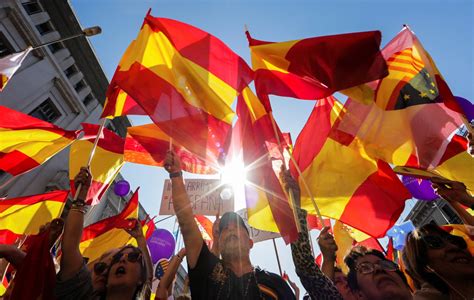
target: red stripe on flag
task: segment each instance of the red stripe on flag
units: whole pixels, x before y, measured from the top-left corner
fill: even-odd
[[[127,72],[120,72],[115,74],[115,79],[125,91],[129,94],[137,95],[137,98],[142,99],[139,103],[155,123],[168,135],[189,150],[202,158],[208,158],[211,152],[210,161],[217,161],[221,153],[225,152],[226,146],[226,142],[230,142],[228,135],[231,125],[207,113],[200,109],[189,104],[174,86],[152,72],[138,63],[134,63]],[[135,82],[140,82],[140,85],[136,85]]]
[[[370,175],[357,189],[346,206],[339,220],[344,223],[377,238],[381,238],[385,236],[386,231],[394,225],[404,208],[405,204],[405,200],[411,198],[411,195],[398,178],[387,163],[380,161],[378,163],[378,171]]]
[[[33,204],[44,201],[49,201],[64,202],[66,198],[69,193],[69,191],[58,190],[38,195],[27,196],[4,200],[0,201],[0,213],[12,206],[19,205],[25,206]]]
[[[6,244],[10,245],[15,243],[17,240],[17,239],[21,237],[22,235],[17,234],[7,229],[1,229],[0,232],[0,244]]]
[[[446,161],[461,153],[462,153],[467,150],[468,146],[467,148],[468,140],[463,137],[458,135],[454,135],[451,140],[446,149],[438,165],[440,165]]]
[[[122,154],[123,153],[124,145],[125,140],[112,131],[106,128],[103,128],[100,138],[98,142],[97,146],[111,152]],[[85,135],[84,139],[94,143],[100,127],[99,125],[86,123],[82,123],[83,130]]]
[[[18,175],[25,172],[25,170],[30,170],[40,165],[37,161],[17,150],[14,150],[8,153],[0,153],[0,169],[14,176]]]

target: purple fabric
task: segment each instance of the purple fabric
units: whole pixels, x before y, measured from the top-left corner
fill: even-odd
[[[465,116],[470,123],[474,118],[474,104],[472,103],[468,100],[464,98],[457,96],[455,96],[455,98],[459,106],[463,111]]]
[[[423,180],[409,176],[402,176],[402,181],[405,186],[410,192],[414,198],[425,201],[432,201],[438,199],[439,197],[434,191],[429,180]]]

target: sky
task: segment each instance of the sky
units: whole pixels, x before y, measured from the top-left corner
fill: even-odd
[[[136,36],[149,7],[153,16],[171,18],[190,24],[208,32],[219,38],[250,64],[250,56],[244,30],[246,24],[254,38],[269,41],[285,41],[325,35],[373,30],[380,30],[382,34],[382,47],[401,30],[403,24],[408,24],[431,55],[455,95],[474,100],[474,53],[473,48],[474,26],[474,0],[452,0],[448,1],[430,0],[409,1],[373,0],[358,1],[354,0],[270,1],[255,0],[251,1],[197,1],[107,0],[70,0],[83,27],[98,25],[102,27],[103,33],[90,39],[105,73],[110,80],[125,49]],[[164,180],[168,177],[164,169],[131,164],[126,164],[122,172],[133,188],[140,186],[140,201],[150,215],[158,214]],[[271,100],[275,118],[282,130],[291,133],[294,141],[304,125],[316,101],[299,100],[272,96]],[[255,245],[251,255],[252,263],[278,274],[272,241],[265,241]],[[301,286],[294,271],[289,248],[280,238],[276,242],[283,269]],[[144,117],[131,117],[132,124],[139,125],[152,122]],[[173,230],[174,218],[158,224],[162,228]],[[407,201],[408,209],[414,205],[414,201]],[[187,173],[186,178],[197,177]]]

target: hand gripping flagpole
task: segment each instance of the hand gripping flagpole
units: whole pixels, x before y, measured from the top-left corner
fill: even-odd
[[[107,118],[103,118],[103,119],[102,123],[101,123],[95,139],[93,147],[91,150],[86,167],[89,169],[90,167],[91,162],[98,144],[100,137],[101,136],[107,120]],[[76,190],[74,197],[74,201],[77,200],[79,194],[83,185],[79,184]]]

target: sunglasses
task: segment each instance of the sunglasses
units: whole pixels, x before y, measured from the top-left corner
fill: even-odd
[[[96,275],[100,275],[104,273],[104,271],[108,268],[108,264],[107,264],[104,262],[97,262],[99,263],[95,263],[93,268]]]
[[[441,237],[442,236],[432,235],[427,235],[422,237],[422,239],[427,246],[432,249],[441,249],[447,246],[448,242],[449,243],[456,246],[461,249],[465,249],[467,248],[467,244],[465,240],[461,237],[452,235],[448,235]]]
[[[391,272],[397,271],[398,270],[398,266],[394,263],[390,261],[386,260],[381,260],[380,262],[374,263],[368,262],[364,262],[355,267],[355,270],[363,274],[368,274],[373,273],[376,269],[376,268]]]
[[[134,251],[132,252],[126,253],[120,252],[114,255],[112,259],[111,264],[114,264],[120,261],[122,257],[126,256],[125,257],[128,261],[133,263],[138,262],[141,257],[142,256],[140,252]]]

